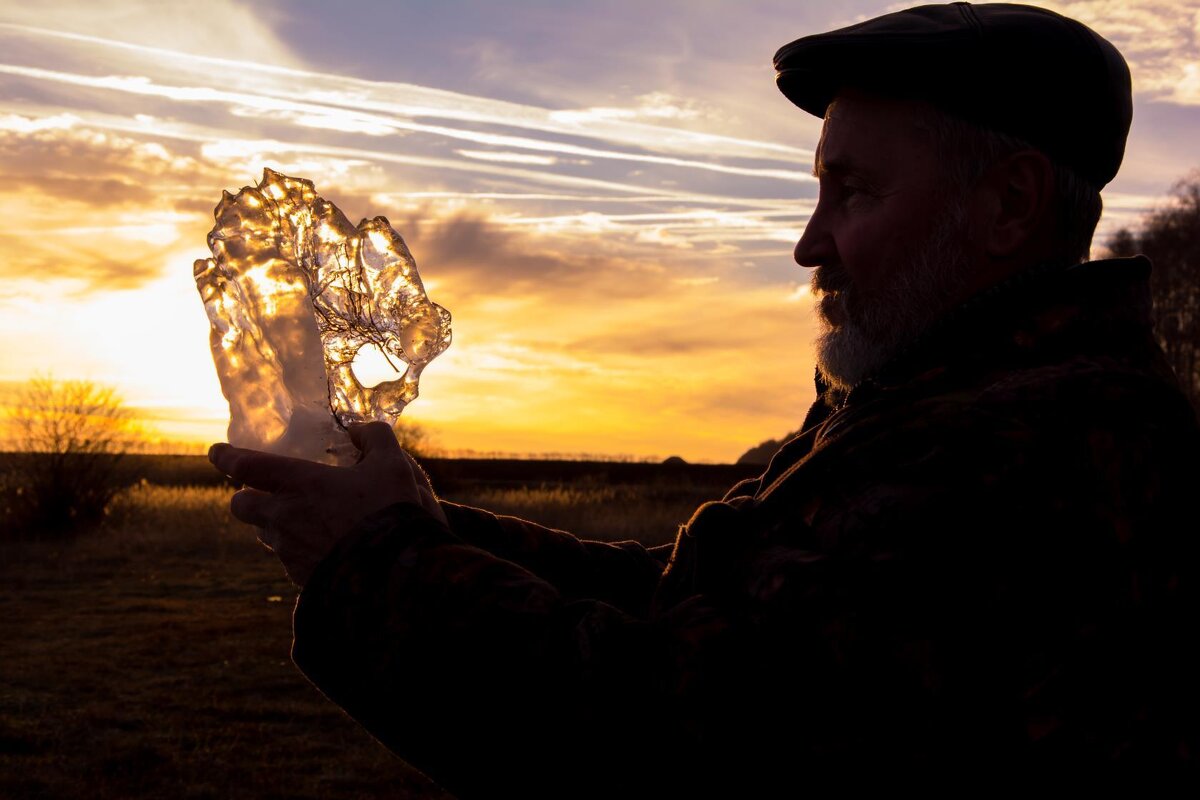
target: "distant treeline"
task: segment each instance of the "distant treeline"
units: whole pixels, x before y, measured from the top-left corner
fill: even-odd
[[[681,461],[657,463],[558,460],[421,458],[420,462],[429,474],[436,488],[441,491],[468,484],[512,487],[583,483],[600,485],[687,484],[699,487],[728,487],[740,480],[758,474],[760,467],[745,464],[735,465],[688,464]],[[150,484],[175,486],[216,486],[226,483],[226,478],[214,469],[205,456],[125,454],[117,465],[120,483],[133,484],[143,480]],[[0,453],[0,467],[13,467],[19,475],[23,463],[48,456],[29,453]]]

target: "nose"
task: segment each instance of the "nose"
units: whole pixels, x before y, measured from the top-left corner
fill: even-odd
[[[794,259],[801,267],[815,267],[830,263],[835,263],[837,259],[836,245],[826,223],[822,206],[819,201],[794,249]]]

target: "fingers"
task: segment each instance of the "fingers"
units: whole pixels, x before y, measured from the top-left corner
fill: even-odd
[[[297,540],[296,534],[297,526],[289,524],[286,518],[289,513],[294,514],[296,508],[288,506],[288,499],[253,489],[242,489],[231,498],[231,510],[236,519],[257,526],[257,539],[267,549],[275,554],[283,564],[288,576],[301,587],[312,567],[307,567],[303,551],[298,556],[295,552]],[[303,535],[299,541],[303,547]]]
[[[391,426],[384,422],[371,422],[369,423],[359,423],[350,425],[347,429],[351,441],[360,451],[364,458],[375,453],[401,450]]]
[[[233,495],[230,502],[230,510],[234,517],[243,522],[265,529],[276,515],[279,501],[271,494],[253,489],[242,489]]]
[[[243,522],[257,526],[259,530],[257,536],[258,540],[271,551],[278,553],[282,537],[281,533],[273,524],[279,513],[279,501],[274,495],[252,489],[243,489],[233,495],[230,505],[231,511],[235,518]]]
[[[215,466],[236,481],[266,491],[275,491],[301,485],[328,467],[313,462],[251,450],[233,447],[223,442],[210,447],[209,459]]]

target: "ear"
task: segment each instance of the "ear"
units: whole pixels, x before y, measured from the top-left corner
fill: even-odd
[[[1002,259],[1012,257],[1036,242],[1051,221],[1054,186],[1053,166],[1046,155],[1036,150],[1022,150],[1003,158],[987,171],[982,181],[987,198],[988,216],[983,233],[983,241],[987,255]]]

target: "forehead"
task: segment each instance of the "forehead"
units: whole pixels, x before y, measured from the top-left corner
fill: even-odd
[[[838,94],[827,110],[815,156],[814,173],[845,169],[886,173],[907,171],[911,168],[926,168],[936,154],[931,135],[924,123],[930,107],[921,101],[885,97],[854,90],[848,90]]]

